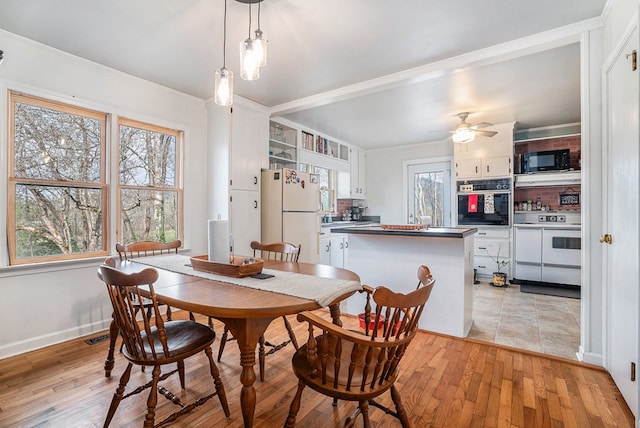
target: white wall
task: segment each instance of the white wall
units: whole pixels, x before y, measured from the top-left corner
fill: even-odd
[[[408,160],[447,157],[453,157],[453,142],[428,142],[420,144],[367,151],[366,164],[367,215],[380,215],[381,223],[392,224],[400,224],[408,222],[403,215],[405,211],[403,205],[403,161]]]
[[[202,202],[208,197],[207,179],[207,119],[204,101],[70,55],[1,30],[0,45],[6,56],[0,67],[0,186],[6,189],[7,123],[7,89],[13,89],[130,118],[185,130],[184,209],[184,244],[196,253],[205,254],[207,246],[206,230],[207,208]],[[0,245],[0,324],[6,327],[0,331],[0,358],[48,345],[107,328],[111,312],[104,287],[97,279],[95,271],[101,260],[96,259],[74,262],[50,263],[45,266],[7,267],[6,245]],[[6,197],[0,200],[0,242],[6,242]],[[109,248],[115,248],[115,235],[108,237]],[[115,216],[111,213],[113,230]]]

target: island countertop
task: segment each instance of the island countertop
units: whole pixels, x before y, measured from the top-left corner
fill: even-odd
[[[463,238],[477,232],[477,228],[441,228],[431,227],[427,229],[413,230],[392,229],[384,228],[380,226],[368,226],[363,227],[347,227],[331,229],[331,233],[344,233],[355,234],[378,235],[401,236],[420,237],[449,238]]]

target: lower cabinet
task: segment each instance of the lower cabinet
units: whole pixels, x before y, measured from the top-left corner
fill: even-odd
[[[331,265],[331,239],[330,234],[321,234],[320,243],[320,247],[319,264],[327,265]]]
[[[230,219],[230,232],[233,238],[234,244],[234,251],[236,255],[242,255],[249,256],[254,253],[250,246],[251,241],[261,241],[260,200],[260,193],[256,191],[235,190],[231,190],[230,195],[229,213]]]
[[[321,235],[320,244],[320,254],[319,263],[322,264],[343,268],[347,264],[348,250],[348,234],[325,234]]]
[[[348,234],[332,234],[330,241],[331,252],[330,263],[333,266],[337,267],[344,268],[347,263],[348,247]]]
[[[502,266],[501,271],[506,273],[507,277],[511,277],[510,273],[511,247],[511,237],[510,230],[505,228],[503,229],[479,228],[474,240],[474,266],[479,276],[490,277],[497,271],[498,267],[497,261],[507,262],[506,266]]]

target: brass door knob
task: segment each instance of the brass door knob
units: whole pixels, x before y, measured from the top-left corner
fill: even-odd
[[[612,244],[612,236],[609,234],[605,234],[600,237],[600,243],[603,243]]]

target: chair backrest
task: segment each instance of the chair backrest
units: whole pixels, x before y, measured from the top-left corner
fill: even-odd
[[[250,245],[253,250],[253,256],[265,259],[272,259],[297,262],[299,258],[301,247],[301,245],[297,245],[285,242],[281,242],[265,244],[256,241],[252,241]]]
[[[142,241],[130,243],[125,245],[116,242],[116,251],[117,251],[121,261],[137,257],[149,256],[172,253],[173,252],[177,254],[179,249],[182,245],[181,240],[175,240],[171,242],[165,243],[154,241]]]
[[[113,308],[113,316],[122,337],[128,356],[139,361],[155,361],[169,356],[169,349],[165,332],[164,323],[159,308],[153,285],[158,278],[158,272],[151,267],[135,273],[125,273],[115,268],[115,259],[107,258],[99,268],[97,273],[99,278],[105,283]],[[146,300],[152,302],[153,314],[148,314],[146,310],[140,310],[140,303],[146,298],[141,294],[139,286],[146,286],[149,290],[149,296]]]
[[[418,329],[418,322],[435,283],[428,269],[424,265],[418,269],[419,284],[417,289],[406,294],[395,292],[383,286],[375,288],[365,286],[366,295],[372,298],[375,308],[372,313],[368,297],[365,312],[365,334],[357,334],[339,327],[319,325],[323,331],[317,340],[318,334],[310,324],[309,330],[308,358],[314,368],[313,376],[322,379],[322,383],[327,384],[333,383],[334,388],[353,392],[359,389],[365,395],[377,389],[383,389],[393,384],[398,374],[397,368]],[[354,344],[347,353],[347,343]]]

